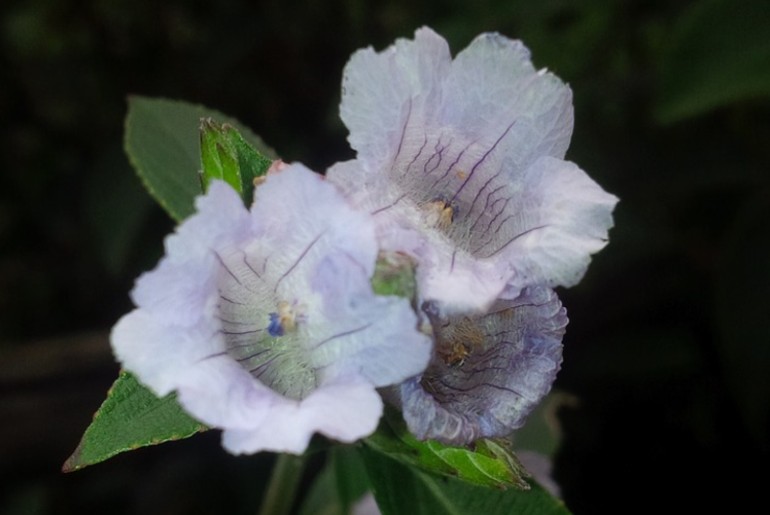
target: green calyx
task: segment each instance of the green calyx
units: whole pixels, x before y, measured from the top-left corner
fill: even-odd
[[[261,154],[245,140],[236,128],[226,123],[222,124],[216,122],[211,118],[202,118],[200,122],[201,176],[202,185],[205,190],[213,179],[223,180],[240,193],[245,202],[249,204],[253,196],[254,183],[255,179],[264,175],[272,164],[271,160]]]

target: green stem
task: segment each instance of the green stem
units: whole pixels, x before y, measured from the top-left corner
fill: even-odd
[[[286,454],[279,454],[273,469],[270,481],[268,485],[259,511],[259,515],[288,515],[295,502],[295,496],[305,465],[305,457]]]

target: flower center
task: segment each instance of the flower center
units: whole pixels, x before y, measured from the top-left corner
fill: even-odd
[[[425,216],[425,222],[427,226],[435,228],[439,230],[446,231],[450,226],[454,218],[455,212],[451,204],[444,200],[440,199],[436,199],[423,205],[423,212]]]
[[[442,328],[436,334],[436,351],[447,366],[454,367],[460,367],[464,364],[466,359],[476,350],[482,347],[484,342],[484,334],[477,323],[466,317],[460,321],[451,323],[446,329]]]
[[[296,300],[291,303],[284,301],[279,301],[277,307],[277,311],[269,313],[269,324],[267,328],[268,333],[274,337],[278,337],[283,336],[287,333],[294,332],[297,328],[297,324],[301,322],[305,322],[307,317],[304,313],[304,305],[299,304]]]
[[[245,295],[229,301],[223,299],[230,298],[223,295],[219,313],[226,346],[226,353],[255,378],[282,395],[295,399],[302,399],[317,387],[316,372],[308,362],[302,343],[303,334],[299,330],[307,321],[307,306],[299,301],[270,301],[263,297]],[[272,306],[275,310],[270,312]]]

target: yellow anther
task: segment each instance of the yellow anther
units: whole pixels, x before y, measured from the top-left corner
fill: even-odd
[[[427,215],[428,224],[440,229],[447,229],[453,221],[454,215],[454,211],[450,204],[442,200],[435,200],[427,204],[425,208]]]

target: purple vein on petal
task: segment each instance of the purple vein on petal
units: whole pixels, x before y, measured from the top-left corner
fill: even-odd
[[[502,197],[494,201],[491,207],[494,207],[499,201],[503,201],[503,205],[499,211],[488,221],[486,228],[482,231],[482,235],[488,236],[486,241],[471,251],[471,253],[475,255],[479,251],[489,244],[494,240],[494,236],[499,228],[504,224],[506,220],[510,219],[510,216],[503,219],[498,225],[497,229],[491,232],[492,225],[505,211],[511,199]]]
[[[513,126],[515,125],[516,121],[515,119],[505,130],[492,146],[481,158],[473,167],[464,181],[460,186],[450,201],[450,203],[454,201],[463,189],[468,183],[471,179],[478,168],[495,149],[498,145],[505,137]]]
[[[260,332],[262,332],[262,329],[254,329],[256,330],[242,331],[231,331],[221,330],[221,333],[227,335],[237,335],[254,334]]]
[[[323,231],[318,234],[302,252],[295,261],[284,274],[281,275],[277,281],[273,291],[275,294],[281,282],[293,271],[309,252],[314,245],[316,244],[325,233],[327,231]]]
[[[373,321],[362,326],[352,329],[338,333],[327,338],[321,341],[312,347],[313,351],[317,349],[329,342],[342,337],[348,336],[367,329],[373,325]]]
[[[401,137],[398,146],[397,151],[393,159],[393,163],[391,167],[393,169],[402,149],[406,133],[406,130],[411,117],[412,111],[412,98],[409,99],[408,110],[407,115],[401,130]]]
[[[468,393],[483,387],[487,387],[508,392],[523,398],[523,395],[512,388],[487,382],[482,382],[466,387],[462,387],[455,385],[451,385],[447,383],[442,379],[438,379],[437,382],[458,395],[462,394],[467,396]]]
[[[247,322],[231,320],[223,318],[221,315],[216,315],[216,318],[220,320],[222,322],[227,324],[236,325],[242,325],[251,326],[256,325],[256,322]]]
[[[284,354],[276,354],[266,361],[249,370],[250,373],[253,374],[258,370],[267,366],[277,359]],[[264,369],[263,371],[258,373],[255,377],[259,378],[265,371]],[[266,352],[266,350],[265,350],[261,352]],[[241,359],[237,361],[242,361]]]
[[[401,194],[395,201],[388,205],[377,209],[371,212],[370,214],[372,215],[376,215],[384,211],[393,207],[402,200],[406,197],[406,194]]]
[[[236,275],[235,275],[225,263],[224,261],[218,252],[214,251],[214,254],[221,265],[228,273],[239,285],[243,286],[243,285]]]
[[[228,350],[239,349],[245,348],[254,346],[255,343],[253,339],[251,339],[246,343],[242,343],[238,342],[235,344],[231,344],[230,340],[227,343]]]
[[[521,215],[522,208],[519,205],[514,213],[510,213],[498,222],[495,228],[492,228],[492,226],[502,214],[506,213],[506,210],[511,198],[507,197],[506,196],[504,204],[502,207],[488,223],[482,234],[487,237],[485,241],[478,239],[484,241],[471,252],[478,253],[482,249],[495,241],[495,236],[508,221],[512,220]],[[498,201],[503,199],[502,196]],[[495,255],[493,253],[489,255]]]
[[[488,193],[486,199],[484,207],[480,211],[478,216],[474,222],[469,228],[468,231],[472,231],[483,217],[485,213],[499,201],[502,200],[510,200],[501,198],[492,201],[492,197],[499,191],[505,188],[505,185],[501,185]],[[472,205],[469,214],[472,210]],[[492,203],[490,206],[490,201]]]
[[[460,151],[454,161],[450,163],[443,175],[435,180],[428,190],[433,190],[437,185],[440,182],[446,178],[454,167],[458,164],[462,157],[465,153],[476,141],[470,142],[467,146]]]
[[[228,355],[226,351],[222,351],[217,353],[216,353],[202,357],[196,362],[201,363],[210,359],[229,356]]]
[[[238,358],[235,358],[236,361],[240,363],[254,359],[269,351],[271,349],[262,349],[252,354]]]
[[[428,139],[427,132],[424,135],[424,140],[420,148],[417,153],[414,157],[409,163],[403,173],[404,177],[408,174],[411,167],[419,158],[423,151],[427,145]]]
[[[473,200],[468,210],[468,215],[472,212],[476,204],[482,193],[495,179],[499,177],[502,172],[502,166],[500,169],[486,181],[478,191]],[[504,186],[500,186],[500,187],[490,192],[487,196],[486,204],[488,204],[490,195]]]
[[[248,257],[244,251],[243,254],[243,261],[246,266],[253,272],[255,276],[261,280],[262,280],[262,275],[256,271],[248,261]]]
[[[430,174],[439,167],[443,158],[443,153],[446,149],[446,145],[441,145],[441,137],[439,137],[435,146],[433,155],[424,163],[423,169],[425,174]],[[435,159],[433,158],[437,158],[436,164],[428,171],[428,165]],[[451,145],[451,139],[450,142]]]
[[[543,229],[548,227],[548,225],[544,225],[540,226],[534,227],[523,232],[515,236],[510,239],[504,244],[490,254],[484,257],[489,258],[499,253],[509,245],[518,239],[526,235],[535,231]]]

